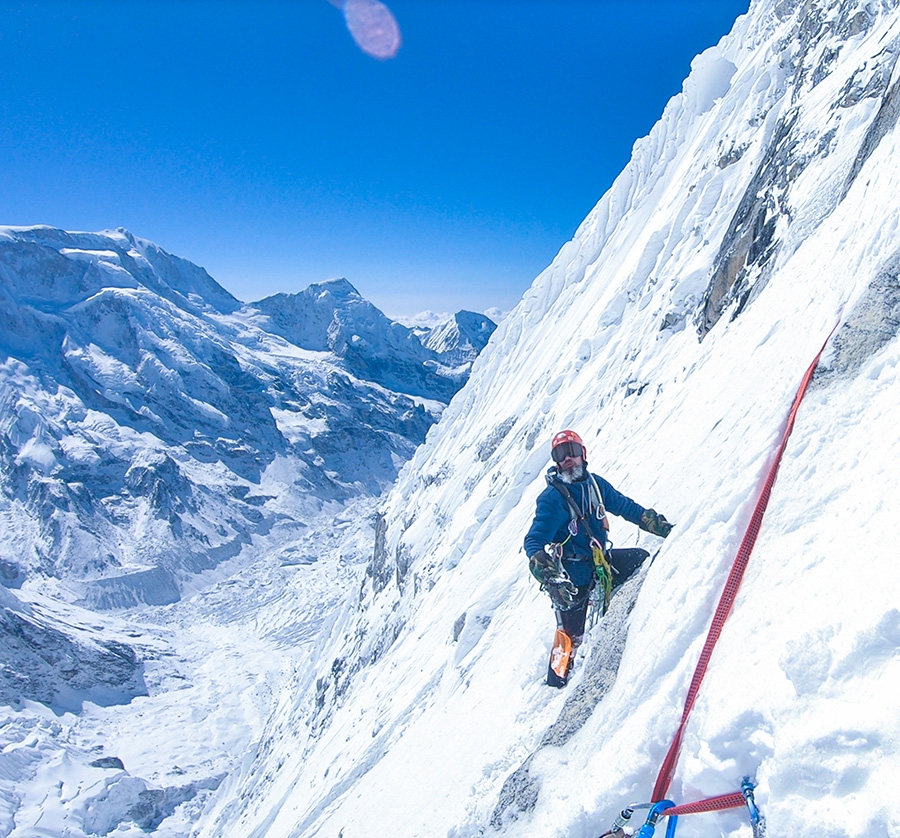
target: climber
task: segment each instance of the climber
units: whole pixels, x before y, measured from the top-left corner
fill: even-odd
[[[551,456],[555,464],[545,475],[548,485],[537,498],[535,515],[524,541],[530,571],[549,595],[556,614],[557,630],[547,678],[548,686],[565,687],[577,648],[583,637],[591,592],[602,573],[629,575],[636,570],[636,566],[625,568],[610,567],[607,546],[608,521],[606,511],[620,516],[650,533],[665,538],[674,526],[653,509],[645,508],[616,490],[605,480],[587,471],[587,450],[580,436],[572,430],[564,430],[554,436],[551,443]],[[645,551],[623,551],[641,556],[637,563],[648,555]]]

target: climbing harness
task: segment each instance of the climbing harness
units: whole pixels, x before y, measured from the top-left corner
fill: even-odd
[[[599,486],[594,475],[589,472],[587,474],[588,490],[588,509],[582,509],[576,502],[572,493],[562,480],[558,479],[558,472],[556,468],[550,468],[546,475],[546,482],[560,493],[566,502],[571,518],[569,529],[571,535],[577,533],[577,525],[580,520],[591,534],[588,516],[596,517],[604,531],[609,531],[609,523]]]
[[[777,475],[800,405],[821,357],[839,323],[840,318],[803,376],[794,399],[779,446],[769,470],[719,601],[703,648],[691,681],[679,726],[661,767],[653,791],[649,817],[638,833],[638,838],[650,838],[654,835],[656,823],[663,816],[670,818],[665,838],[673,838],[678,815],[721,810],[746,805],[749,811],[754,838],[765,836],[765,820],[760,813],[753,796],[754,784],[746,777],[740,791],[693,803],[678,806],[664,797],[673,778],[686,725],[710,661],[711,656],[733,604],[758,535]],[[631,806],[621,811],[612,829],[603,835],[621,835],[624,824],[638,806]]]
[[[595,577],[597,582],[590,594],[591,612],[591,626],[594,622],[595,615],[604,616],[608,607],[613,587],[613,569],[610,563],[608,554],[601,541],[595,535],[590,519],[595,516],[604,531],[609,532],[609,523],[599,486],[593,474],[588,473],[588,508],[585,510],[578,505],[570,489],[558,479],[556,470],[551,468],[546,477],[548,484],[554,487],[563,497],[569,510],[571,518],[568,527],[569,534],[563,542],[551,546],[561,560],[564,546],[578,531],[578,522],[582,523],[589,538]]]

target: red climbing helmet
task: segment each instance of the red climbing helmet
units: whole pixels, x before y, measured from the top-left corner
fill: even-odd
[[[581,456],[586,463],[587,461],[587,451],[582,439],[577,433],[571,430],[564,430],[557,433],[553,438],[551,444],[551,456],[555,463],[560,463],[568,456]]]

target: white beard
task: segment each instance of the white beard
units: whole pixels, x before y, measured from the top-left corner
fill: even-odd
[[[585,470],[584,465],[577,465],[567,471],[559,470],[560,479],[565,483],[570,483],[579,481],[583,479],[585,474]]]

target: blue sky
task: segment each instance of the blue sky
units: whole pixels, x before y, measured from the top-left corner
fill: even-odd
[[[647,134],[689,71],[691,58],[726,34],[750,0],[386,0],[401,28],[404,43],[394,59],[379,61],[361,52],[347,31],[341,11],[325,0],[122,0],[0,3],[0,225],[46,224],[76,231],[122,227],[200,265],[233,294],[246,302],[341,275],[389,315],[512,307],[626,165],[634,141]]]

